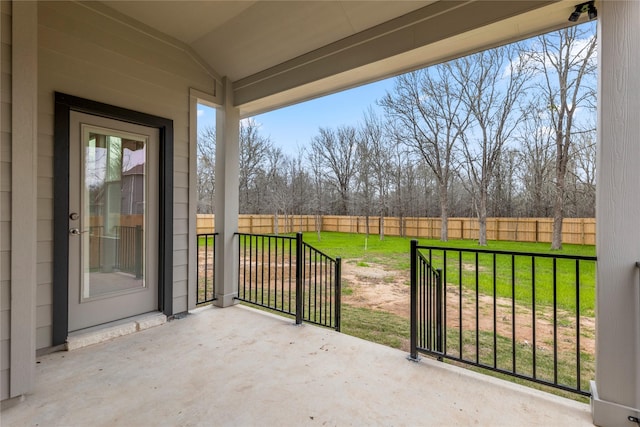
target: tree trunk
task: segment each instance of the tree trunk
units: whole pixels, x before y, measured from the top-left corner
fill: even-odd
[[[276,211],[274,214],[273,230],[275,235],[278,235],[279,233],[279,221],[278,214]]]
[[[564,174],[559,172],[556,181],[553,214],[553,228],[551,250],[562,250],[562,230],[564,214],[564,202],[565,180]]]
[[[366,238],[368,238],[370,233],[369,224],[369,216],[368,211],[365,216],[365,230]],[[358,231],[359,233],[359,230]]]
[[[439,183],[439,196],[441,216],[441,221],[440,240],[444,242],[448,241],[448,197],[447,188],[444,183]]]
[[[320,241],[321,239],[321,216],[318,214],[316,214],[315,222],[315,226],[317,235],[317,240]]]
[[[487,194],[486,190],[480,190],[478,205],[479,232],[479,239],[478,244],[481,246],[487,246],[486,226],[487,212]]]

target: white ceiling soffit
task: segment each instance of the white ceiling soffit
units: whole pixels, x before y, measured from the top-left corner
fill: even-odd
[[[121,14],[140,22],[189,46],[217,72],[233,81],[238,80],[362,31],[432,3],[434,0],[424,1],[241,1],[175,1],[106,1],[102,3]]]
[[[234,103],[240,107],[244,117],[345,89],[492,46],[519,39],[565,25],[576,1],[541,0],[497,1],[474,0],[404,1],[262,1],[111,1],[102,3],[119,15],[134,20],[181,43],[202,59],[218,75],[225,76],[233,82]]]

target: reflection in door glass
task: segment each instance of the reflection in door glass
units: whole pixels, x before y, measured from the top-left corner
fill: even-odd
[[[83,273],[82,282],[82,299],[138,289],[145,288],[144,274],[145,188],[146,144],[144,140],[139,140],[110,135],[106,132],[84,131],[84,178],[82,199],[84,230],[82,242]]]

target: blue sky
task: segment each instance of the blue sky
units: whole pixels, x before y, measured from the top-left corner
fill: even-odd
[[[260,124],[260,133],[264,136],[270,138],[274,145],[281,147],[286,154],[297,155],[298,148],[309,144],[311,139],[317,134],[320,127],[330,127],[335,128],[341,125],[350,125],[354,126],[361,122],[365,111],[371,106],[377,110],[376,101],[384,96],[386,92],[393,87],[393,79],[391,78],[320,98],[287,107],[274,111],[254,116],[253,119]],[[198,124],[199,130],[207,126],[213,126],[215,118],[213,109],[200,106]]]
[[[342,125],[348,125],[355,126],[361,122],[365,112],[370,106],[382,113],[381,108],[376,105],[376,101],[382,98],[386,92],[392,90],[394,80],[391,78],[309,101],[252,117],[260,126],[260,134],[270,139],[274,145],[282,148],[285,153],[295,156],[298,152],[298,147],[308,146],[312,138],[318,134],[319,127],[327,127],[336,128]],[[200,105],[198,113],[198,123],[199,133],[202,128],[215,125],[215,110]],[[595,35],[595,22],[581,24]],[[579,50],[584,45],[578,43],[575,50]],[[531,43],[530,39],[524,43]]]

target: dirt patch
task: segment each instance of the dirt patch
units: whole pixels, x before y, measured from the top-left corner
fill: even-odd
[[[354,306],[386,311],[409,319],[410,314],[410,298],[409,275],[398,271],[388,271],[378,265],[370,263],[366,266],[362,266],[351,260],[342,264],[342,279],[353,292],[342,297],[343,302]]]
[[[358,265],[358,259],[343,263],[342,272],[342,279],[353,292],[349,295],[344,295],[342,299],[345,304],[378,310],[382,310],[410,319],[410,291],[408,271],[388,270],[377,264]],[[554,334],[553,321],[554,315],[551,307],[536,307],[535,317],[531,308],[515,303],[515,313],[510,298],[497,298],[495,304],[496,321],[495,328],[499,335],[510,338],[515,334],[516,343],[526,346],[533,345],[534,324],[536,348],[545,351],[552,351]],[[481,295],[476,299],[475,292],[463,289],[462,294],[456,285],[447,285],[447,327],[459,329],[461,316],[463,331],[476,330],[476,324],[480,331],[494,332],[494,300],[492,296]],[[556,314],[557,320],[558,352],[576,352],[576,320],[575,315],[559,309]],[[580,343],[581,351],[595,355],[595,318],[582,316],[580,320]],[[476,319],[476,304],[478,315]]]

